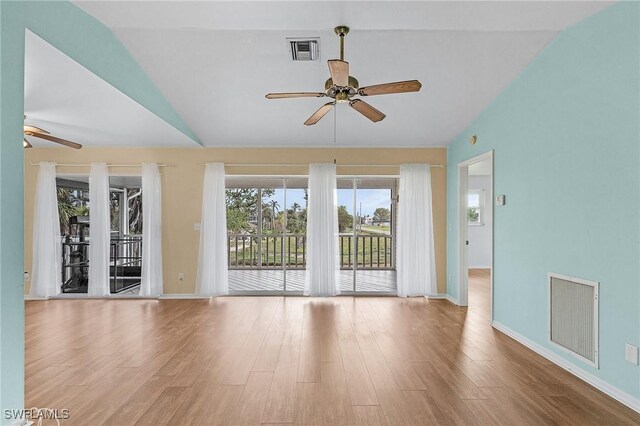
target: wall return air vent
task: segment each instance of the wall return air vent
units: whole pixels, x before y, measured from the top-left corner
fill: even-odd
[[[599,295],[597,282],[584,280],[555,274],[549,274],[549,342],[570,355],[580,359],[593,367],[598,368],[598,302]]]
[[[290,56],[293,61],[317,61],[320,57],[320,51],[319,38],[287,38],[287,42]]]

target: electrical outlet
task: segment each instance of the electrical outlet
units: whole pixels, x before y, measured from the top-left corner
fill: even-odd
[[[625,357],[626,361],[635,365],[638,365],[638,347],[631,345],[627,343],[625,346]]]
[[[30,273],[28,272],[24,272],[24,282],[29,282],[30,280]]]
[[[179,281],[184,281],[184,272],[183,274],[182,272],[178,274],[178,277]]]

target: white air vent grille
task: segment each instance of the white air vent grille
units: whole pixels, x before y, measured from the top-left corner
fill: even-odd
[[[291,57],[293,61],[312,61],[319,60],[319,39],[315,38],[299,39],[288,38],[287,41]]]
[[[598,283],[549,273],[549,341],[567,351],[571,355],[579,358],[593,366],[598,367]]]

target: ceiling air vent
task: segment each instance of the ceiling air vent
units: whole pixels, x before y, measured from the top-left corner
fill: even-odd
[[[304,39],[294,38],[287,38],[290,54],[293,61],[312,61],[319,60],[320,55],[319,52],[319,38],[308,38]]]

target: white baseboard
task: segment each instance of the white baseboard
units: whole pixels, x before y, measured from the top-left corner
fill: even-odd
[[[449,302],[458,306],[460,306],[459,300],[456,298],[455,298],[448,294],[446,294],[446,300],[450,301]]]
[[[640,399],[634,397],[619,389],[568,361],[557,354],[525,337],[504,325],[498,322],[493,321],[491,326],[510,337],[567,371],[623,404],[637,412],[640,413]]]
[[[211,297],[201,296],[194,294],[191,293],[187,294],[164,294],[160,295],[159,299],[211,299]]]
[[[429,295],[425,297],[428,299],[446,299],[447,295],[445,294],[433,294],[435,295]]]
[[[468,268],[469,269],[491,269],[492,267],[491,265],[487,266],[473,266],[469,265]]]
[[[454,298],[448,294],[444,293],[440,294],[431,295],[427,296],[427,299],[432,299],[439,300],[439,299],[448,301],[451,303],[459,306],[459,302],[458,299]]]
[[[44,297],[25,295],[23,300],[37,300],[41,301],[48,300],[88,300],[103,299],[107,300],[112,299],[140,299],[157,300],[159,297],[152,297],[142,296],[134,294],[113,294],[109,296],[88,296],[87,294],[77,293],[69,293],[67,294],[59,294],[54,296],[48,297]]]
[[[24,295],[24,300],[35,300],[40,301],[49,300],[49,297],[35,296],[28,295]]]

